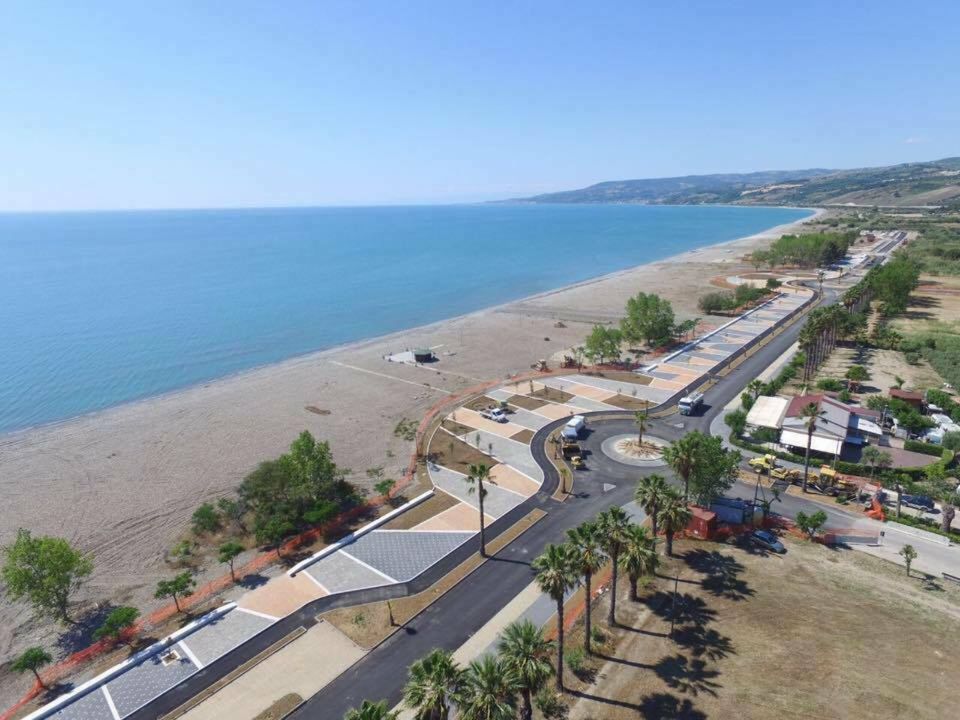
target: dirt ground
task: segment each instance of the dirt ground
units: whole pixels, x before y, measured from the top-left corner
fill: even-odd
[[[896,377],[904,379],[903,389],[924,391],[929,388],[939,388],[943,381],[933,368],[924,360],[915,365],[907,363],[902,352],[895,350],[838,346],[819,369],[815,381],[827,378],[835,378],[845,383],[844,376],[851,365],[862,364],[867,370],[871,378],[862,384],[853,396],[865,404],[868,396],[878,394],[887,396],[890,388],[896,386]]]
[[[608,638],[578,676],[568,673],[570,719],[681,718],[687,720],[736,717],[740,720],[779,718],[844,718],[850,720],[876,720],[880,718],[943,718],[955,715],[960,669],[953,660],[960,637],[960,590],[930,578],[907,577],[901,568],[853,550],[837,550],[787,538],[787,555],[778,556],[720,544],[684,541],[677,544],[678,559],[665,565],[637,604],[629,601],[624,588],[617,606],[621,627],[610,632],[605,626],[606,598],[594,609],[595,624]],[[679,604],[672,638],[670,620],[674,572],[679,572]],[[582,641],[582,621],[571,634],[569,648]]]

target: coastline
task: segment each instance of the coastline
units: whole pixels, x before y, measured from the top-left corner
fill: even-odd
[[[337,464],[354,469],[350,478],[359,485],[368,485],[365,468],[383,466],[388,477],[400,474],[412,445],[393,434],[401,418],[417,419],[439,398],[484,380],[516,373],[581,341],[593,323],[617,319],[626,299],[640,290],[659,293],[673,302],[679,319],[699,314],[695,303],[712,276],[732,274],[744,253],[827,212],[819,209],[807,217],[751,235],[695,249],[463,315],[294,357],[186,388],[0,436],[0,491],[8,502],[0,527],[0,543],[8,542],[18,527],[63,536],[95,555],[95,572],[82,597],[98,600],[121,598],[145,611],[157,603],[152,597],[155,582],[170,573],[163,556],[185,529],[197,504],[231,493],[256,463],[281,453],[304,428],[330,443]],[[0,663],[28,644],[50,643],[55,636],[20,606],[0,605]],[[411,346],[434,346],[441,361],[428,368],[384,362],[383,355]]]

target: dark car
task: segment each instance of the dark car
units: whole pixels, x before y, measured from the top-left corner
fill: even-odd
[[[915,509],[931,513],[935,512],[935,503],[931,497],[919,495],[910,495],[904,494],[902,497],[902,504]]]
[[[758,545],[774,553],[782,554],[786,552],[786,549],[776,536],[769,532],[764,530],[754,530],[750,536],[750,540],[753,544]]]

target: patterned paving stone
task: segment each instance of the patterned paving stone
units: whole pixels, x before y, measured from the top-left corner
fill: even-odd
[[[481,449],[485,452],[492,446],[492,453],[495,458],[510,465],[528,476],[539,484],[543,479],[542,471],[533,458],[529,445],[501,437],[479,430]]]
[[[424,532],[409,530],[374,530],[345,548],[350,555],[403,582],[413,579],[472,537],[474,532]]]
[[[308,574],[319,582],[332,594],[364,588],[381,586],[394,583],[379,574],[355,561],[341,552],[334,552],[304,569]]]
[[[434,465],[429,467],[429,472],[434,485],[474,508],[478,508],[478,502],[476,494],[470,494],[463,474],[438,466]],[[484,500],[484,508],[485,514],[498,518],[525,500],[523,497],[515,493],[505,490],[494,485],[486,486],[488,493]]]
[[[112,720],[112,715],[102,688],[98,688],[76,700],[62,709],[49,716],[52,720]]]
[[[183,639],[180,644],[186,645],[193,654],[203,665],[207,665],[271,625],[272,621],[235,608]]]
[[[181,658],[163,666],[160,658],[163,653],[156,654],[133,667],[109,682],[106,686],[121,717],[125,717],[155,698],[194,674],[198,669],[185,655],[182,651],[177,651]]]
[[[510,422],[535,431],[550,423],[549,419],[528,410],[515,407],[510,415]]]

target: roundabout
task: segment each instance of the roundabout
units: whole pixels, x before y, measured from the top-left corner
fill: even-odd
[[[636,433],[614,435],[605,439],[601,444],[601,452],[610,459],[623,464],[641,467],[654,467],[667,465],[663,458],[663,451],[669,442],[654,436],[644,435],[642,446],[638,442],[638,437]]]

